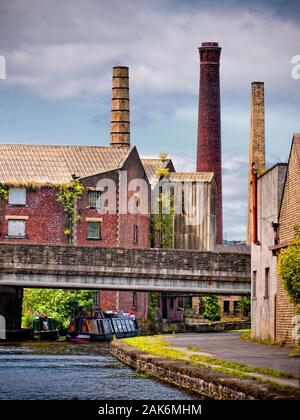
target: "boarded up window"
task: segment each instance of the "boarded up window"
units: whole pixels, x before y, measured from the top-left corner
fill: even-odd
[[[10,188],[9,191],[8,204],[13,205],[25,205],[26,203],[26,189],[24,188]]]
[[[265,268],[265,293],[264,298],[269,298],[269,268]]]
[[[15,237],[25,237],[25,221],[23,220],[9,220],[8,223],[8,236]]]

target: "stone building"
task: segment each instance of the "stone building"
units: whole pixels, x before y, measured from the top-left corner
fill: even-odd
[[[296,314],[295,307],[291,302],[277,274],[277,256],[281,249],[289,245],[295,236],[294,227],[300,224],[300,134],[294,134],[288,164],[277,164],[257,179],[257,202],[258,216],[257,220],[258,234],[257,243],[252,243],[251,263],[252,279],[252,336],[261,339],[269,339],[283,344],[294,343],[299,337],[299,315]]]
[[[262,339],[276,339],[277,272],[277,259],[270,248],[274,245],[274,233],[273,226],[278,223],[280,207],[286,173],[287,165],[283,163],[274,166],[258,178],[257,183],[257,233],[258,231],[257,243],[252,243],[251,250],[251,271],[252,275],[251,316],[252,337]]]

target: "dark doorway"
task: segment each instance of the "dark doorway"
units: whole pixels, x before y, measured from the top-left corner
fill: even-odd
[[[230,301],[226,300],[224,300],[223,305],[223,313],[225,314],[229,314],[230,312]]]
[[[168,300],[167,295],[163,295],[162,298],[162,317],[163,319],[167,319],[168,317]]]

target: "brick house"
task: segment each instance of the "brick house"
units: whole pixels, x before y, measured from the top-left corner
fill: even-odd
[[[279,242],[278,247],[285,247],[295,236],[294,226],[300,225],[300,134],[294,134],[289,157],[288,166],[284,187],[279,217]],[[279,278],[277,284],[277,305],[276,328],[276,341],[283,343],[289,343],[298,341],[300,335],[298,331],[300,327],[300,316],[296,314],[295,307],[291,302]]]
[[[100,215],[96,209],[95,202],[101,191],[97,191],[97,185],[100,180],[105,178],[114,181],[117,187],[117,203],[121,190],[119,183],[119,177],[120,171],[126,171],[127,179],[125,189],[129,199],[133,192],[128,193],[128,185],[131,180],[139,178],[148,183],[147,177],[136,148],[93,147],[71,146],[17,145],[1,145],[0,146],[0,184],[9,185],[7,201],[2,195],[0,201],[1,216],[0,223],[0,240],[18,243],[35,243],[68,244],[68,237],[64,232],[66,228],[66,216],[62,207],[57,201],[58,185],[70,182],[75,177],[79,179],[84,187],[83,196],[77,200],[77,213],[81,219],[75,224],[73,244],[82,246],[143,247],[149,247],[149,215],[143,214],[106,214]],[[134,311],[140,319],[147,315],[147,293],[119,292],[101,292],[100,305],[108,309]]]

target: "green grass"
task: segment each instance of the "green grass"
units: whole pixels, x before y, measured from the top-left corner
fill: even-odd
[[[279,370],[274,370],[266,368],[255,367],[240,363],[220,359],[213,357],[198,355],[191,355],[183,351],[171,348],[169,343],[164,342],[165,337],[159,336],[151,337],[148,336],[144,337],[137,337],[121,340],[129,345],[147,353],[160,357],[169,358],[200,366],[205,366],[209,365],[209,368],[221,370],[225,373],[229,371],[224,372],[224,370],[230,369],[230,375],[234,376],[243,374],[244,373],[255,373],[280,378],[286,378],[290,379],[295,377]],[[190,350],[199,352],[199,349],[194,347],[189,347]],[[249,378],[249,374],[245,376]]]
[[[212,357],[192,355],[190,359],[196,362],[207,363],[212,364],[210,365],[215,365],[230,369],[234,369],[236,371],[242,373],[256,373],[269,376],[281,378],[289,378],[287,379],[295,378],[291,375],[286,373],[279,370],[274,370],[266,368],[259,367],[255,367],[240,363],[220,359]]]
[[[297,349],[288,356],[292,358],[296,358],[300,357],[300,350],[299,348]]]
[[[194,352],[201,352],[202,351],[201,348],[192,346],[188,346],[187,349]]]

